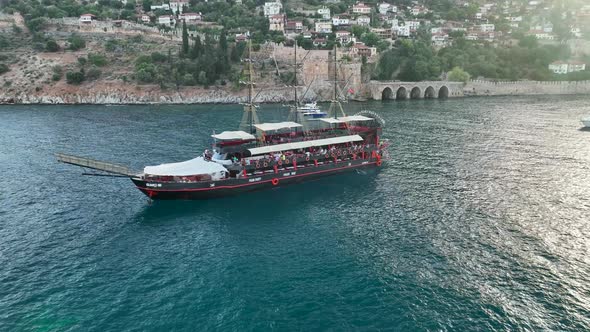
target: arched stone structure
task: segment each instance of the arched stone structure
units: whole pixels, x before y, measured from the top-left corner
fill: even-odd
[[[384,100],[389,100],[394,99],[394,96],[393,91],[390,87],[386,87],[382,92],[381,95],[381,99]]]
[[[449,94],[449,89],[448,87],[443,85],[439,90],[438,98],[441,99],[445,99],[449,97],[450,93]]]
[[[438,81],[404,82],[396,81],[370,81],[365,87],[365,92],[367,96],[375,100],[389,99],[395,99],[402,100],[406,99],[431,98],[447,98],[460,97],[464,95],[463,91],[464,87],[462,82]],[[389,94],[391,90],[391,98]]]
[[[436,98],[436,93],[433,87],[432,86],[428,86],[430,87],[427,87],[424,94],[424,98],[427,99],[431,99]]]
[[[412,88],[410,94],[410,99],[421,99],[422,97],[422,93],[420,87],[416,86]]]
[[[408,96],[406,88],[402,86],[401,88],[400,86],[396,92],[396,100],[406,100]]]

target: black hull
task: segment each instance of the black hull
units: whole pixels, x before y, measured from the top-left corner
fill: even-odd
[[[189,183],[167,182],[152,182],[137,178],[132,177],[131,179],[140,191],[152,199],[157,200],[198,200],[215,198],[239,194],[241,193],[279,187],[352,171],[362,169],[379,167],[381,163],[375,160],[367,160],[360,159],[356,160],[348,160],[316,166],[312,165],[304,167],[280,169],[277,173],[269,173],[249,175],[247,178],[231,179],[216,181]]]

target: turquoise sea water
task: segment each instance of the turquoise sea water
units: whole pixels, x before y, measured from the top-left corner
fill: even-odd
[[[362,108],[374,109],[387,121],[383,136],[391,141],[391,159],[379,173],[351,174],[242,196],[199,202],[156,202],[150,205],[129,180],[81,176],[78,168],[56,163],[53,152],[65,152],[126,164],[138,169],[146,165],[189,159],[207,147],[210,133],[235,129],[241,116],[238,106],[0,106],[0,331],[190,331],[223,330],[243,331],[290,330],[508,331],[531,330],[575,331],[590,330],[590,132],[579,130],[581,116],[590,114],[589,97],[517,97],[434,101],[378,102],[345,105],[352,112]],[[263,105],[259,116],[268,121],[284,119],[286,112],[280,105]]]

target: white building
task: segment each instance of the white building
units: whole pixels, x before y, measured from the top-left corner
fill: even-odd
[[[550,64],[549,64],[548,68],[552,71],[557,74],[565,74],[575,72],[583,71],[587,68],[586,67],[585,63],[580,62],[576,61],[562,62],[564,61],[557,61]]]
[[[198,22],[202,21],[202,14],[200,13],[183,13],[178,15],[179,19],[184,21],[188,24],[194,24]]]
[[[349,31],[338,31],[334,34],[336,35],[336,40],[342,44],[347,44],[355,41],[355,39]]]
[[[170,15],[163,15],[158,17],[158,24],[168,26],[174,26],[176,23],[174,16]]]
[[[282,8],[282,4],[279,2],[266,2],[264,5],[264,17],[268,17],[279,14],[281,12]]]
[[[442,33],[437,33],[432,35],[432,45],[435,47],[439,47],[439,48],[448,46],[449,37],[448,34]]]
[[[346,17],[340,16],[336,16],[332,18],[332,24],[335,26],[341,26],[346,25],[344,26],[350,25],[350,19]]]
[[[371,20],[369,16],[359,16],[356,21],[356,25],[363,26],[370,26],[370,24]]]
[[[151,19],[149,15],[145,14],[144,13],[141,17],[141,21],[144,23],[150,23],[151,21]]]
[[[413,6],[410,11],[413,16],[417,16],[422,14],[426,14],[429,12],[427,8],[422,6]]]
[[[165,3],[166,4],[152,5],[150,7],[151,11],[160,10],[170,10],[170,8],[169,4]]]
[[[493,24],[481,24],[479,27],[481,32],[491,32],[495,31],[495,25]]]
[[[571,27],[570,33],[576,38],[581,38],[583,35],[580,28],[576,27]]]
[[[282,14],[276,14],[278,15],[273,15],[269,17],[269,31],[278,31],[284,33],[285,31],[285,16]]]
[[[554,40],[555,38],[555,36],[553,34],[545,32],[546,31],[540,30],[532,30],[527,34],[535,36],[536,39],[539,40]]]
[[[175,1],[170,1],[170,7],[171,11],[175,14],[179,13],[183,13],[184,9],[189,7],[189,1],[187,0],[173,0]]]
[[[84,14],[80,16],[79,21],[80,23],[87,24],[92,23],[92,22],[96,17],[95,15],[91,14]]]
[[[331,33],[332,31],[332,22],[327,21],[329,22],[317,21],[319,22],[315,22],[315,31],[318,33]]]
[[[324,6],[323,7],[317,10],[317,13],[322,16],[322,19],[328,20],[331,18],[331,14],[330,9]]]
[[[405,25],[409,27],[410,31],[413,31],[411,32],[418,30],[418,29],[420,26],[420,21],[408,21],[404,23],[406,24]]]
[[[378,7],[378,11],[380,14],[385,15],[390,12],[395,13],[397,13],[398,9],[397,6],[387,3],[380,3]]]
[[[410,28],[409,26],[399,26],[391,28],[394,33],[395,32],[398,37],[410,37],[411,33]]]
[[[371,11],[371,7],[364,4],[365,3],[360,2],[352,6],[352,12],[355,14],[369,14]]]

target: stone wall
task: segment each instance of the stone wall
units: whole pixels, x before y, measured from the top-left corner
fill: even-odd
[[[549,81],[545,82],[537,81],[492,81],[472,80],[464,86],[463,91],[465,96],[491,96],[514,95],[557,95],[580,94],[590,94],[590,81]]]

